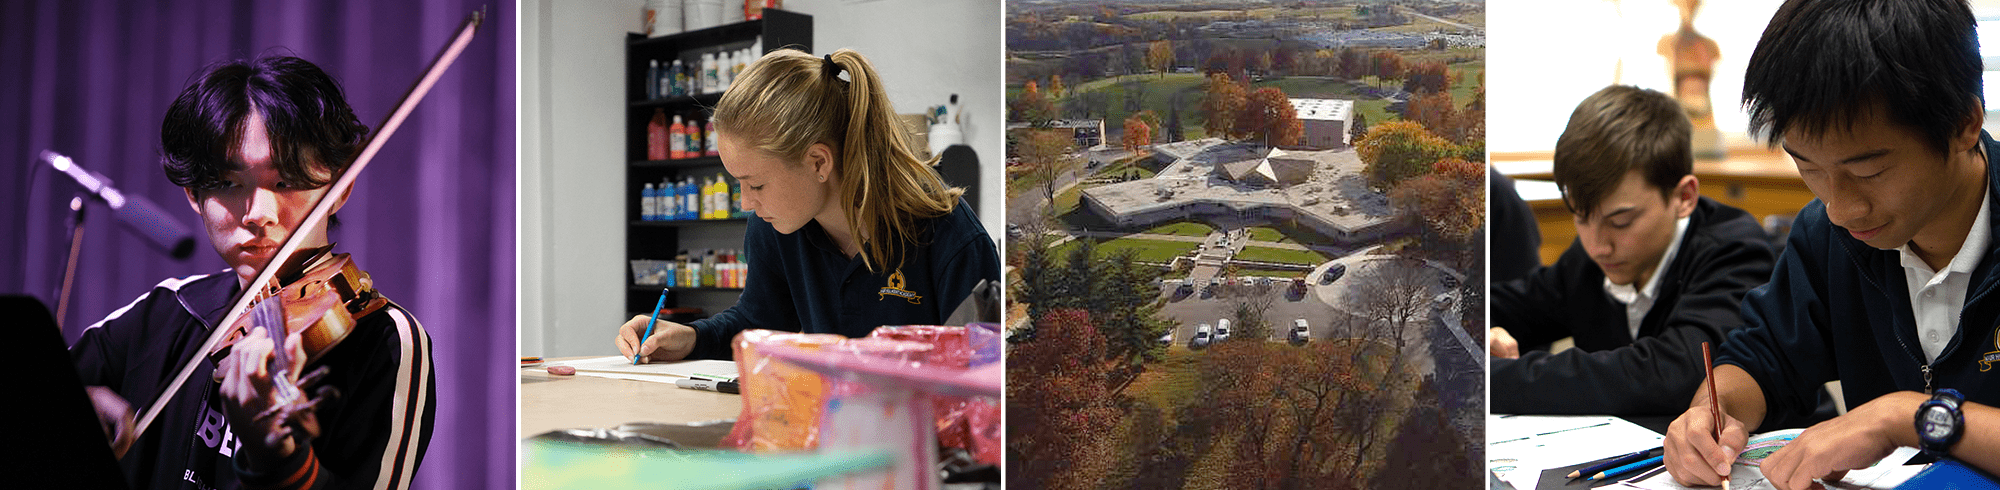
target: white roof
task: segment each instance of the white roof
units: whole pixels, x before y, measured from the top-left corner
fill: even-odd
[[[1300,120],[1334,120],[1345,121],[1350,119],[1350,115],[1353,111],[1354,101],[1338,99],[1316,99],[1294,98],[1290,100]]]

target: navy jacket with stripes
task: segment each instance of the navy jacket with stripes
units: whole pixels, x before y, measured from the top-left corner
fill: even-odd
[[[331,367],[322,385],[337,387],[341,395],[316,410],[322,433],[285,460],[254,475],[235,465],[233,457],[243,444],[227,424],[212,361],[206,360],[120,462],[135,488],[168,489],[289,488],[408,488],[431,437],[435,409],[436,387],[428,334],[406,310],[393,303],[359,320],[351,335],[327,352],[315,366]],[[239,290],[234,274],[222,273],[167,280],[86,330],[70,350],[84,384],[110,387],[129,401],[137,412],[154,402],[187,358],[193,358],[212,327],[221,320]]]

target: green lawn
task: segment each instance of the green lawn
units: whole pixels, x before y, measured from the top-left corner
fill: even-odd
[[[1161,117],[1163,126],[1170,113],[1170,105],[1175,94],[1184,93],[1181,97],[1180,115],[1185,139],[1195,139],[1201,137],[1200,102],[1201,90],[1206,80],[1204,75],[1197,73],[1185,73],[1124,75],[1093,80],[1071,87],[1073,93],[1094,92],[1103,93],[1108,98],[1106,124],[1107,132],[1122,133],[1122,124],[1133,112],[1126,109],[1127,90],[1123,82],[1133,79],[1144,84],[1142,110],[1152,110]],[[1164,136],[1165,129],[1161,128],[1161,135],[1155,136]]]
[[[1198,237],[1205,237],[1214,231],[1213,227],[1203,223],[1183,221],[1154,227],[1142,233]]]
[[[1082,186],[1072,186],[1066,190],[1060,191],[1057,193],[1053,202],[1053,208],[1055,215],[1059,216],[1067,214],[1077,209],[1080,204]]]
[[[1234,257],[1240,260],[1296,264],[1317,264],[1333,258],[1317,252],[1263,247],[1246,247]]]
[[[1164,420],[1171,421],[1179,420],[1173,412],[1196,394],[1202,381],[1198,368],[1200,352],[1187,350],[1187,338],[1176,338],[1161,362],[1146,364],[1144,373],[1126,390],[1126,394],[1145,401],[1162,410]]]
[[[1295,240],[1292,240],[1282,232],[1274,228],[1267,226],[1259,226],[1249,228],[1251,240],[1256,241],[1287,243],[1299,243]]]
[[[1146,262],[1167,262],[1194,249],[1198,244],[1190,242],[1123,238],[1104,241],[1097,244],[1098,255],[1107,255],[1115,251],[1125,249],[1134,249],[1138,251],[1136,260]],[[1080,243],[1073,240],[1056,247],[1056,257],[1065,257]]]

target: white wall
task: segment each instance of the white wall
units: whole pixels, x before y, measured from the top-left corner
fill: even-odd
[[[623,132],[623,42],[626,32],[638,31],[643,0],[562,0],[558,9],[551,0],[522,0],[520,35],[520,232],[520,347],[522,355],[563,356],[616,354],[609,340],[614,327],[624,322]],[[1000,173],[1004,165],[1001,8],[1000,1],[862,0],[790,0],[786,9],[814,15],[814,50],[823,54],[842,47],[858,50],[875,64],[899,113],[915,113],[958,94],[965,117],[966,143],[975,149],[985,171],[977,212],[993,237],[1001,236],[1005,190]],[[693,248],[740,248],[740,238],[691,240]]]
[[[521,239],[520,349],[523,355],[564,356],[617,354],[608,339],[623,321],[624,295],[624,158],[623,45],[626,33],[639,30],[641,0],[564,0],[558,9],[549,0],[523,0],[520,41],[521,147],[520,183]]]

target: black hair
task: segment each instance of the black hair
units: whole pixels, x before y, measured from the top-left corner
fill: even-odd
[[[1590,217],[1606,197],[1613,193],[1629,172],[1639,172],[1643,181],[1657,188],[1663,200],[1672,195],[1681,180],[1692,173],[1693,156],[1691,141],[1692,125],[1681,104],[1672,97],[1657,91],[1622,85],[1614,85],[1600,90],[1583,100],[1574,110],[1556,145],[1553,157],[1553,177],[1571,211],[1579,216]]]
[[[370,131],[356,118],[337,81],[311,62],[291,56],[274,56],[248,60],[232,60],[211,65],[170,104],[161,127],[162,164],[169,179],[178,186],[202,191],[219,182],[222,173],[235,167],[229,156],[237,150],[245,122],[253,109],[263,117],[273,153],[273,164],[286,181],[304,188],[317,188],[328,184],[348,166]]]
[[[1797,129],[1809,135],[1851,130],[1856,114],[1880,108],[1891,123],[1909,127],[1940,153],[1948,151],[1950,139],[1983,110],[1982,65],[1973,12],[1964,0],[1787,0],[1773,16],[1749,60],[1742,96],[1750,115],[1751,133],[1767,132],[1770,145],[1775,147],[1789,130]]]

